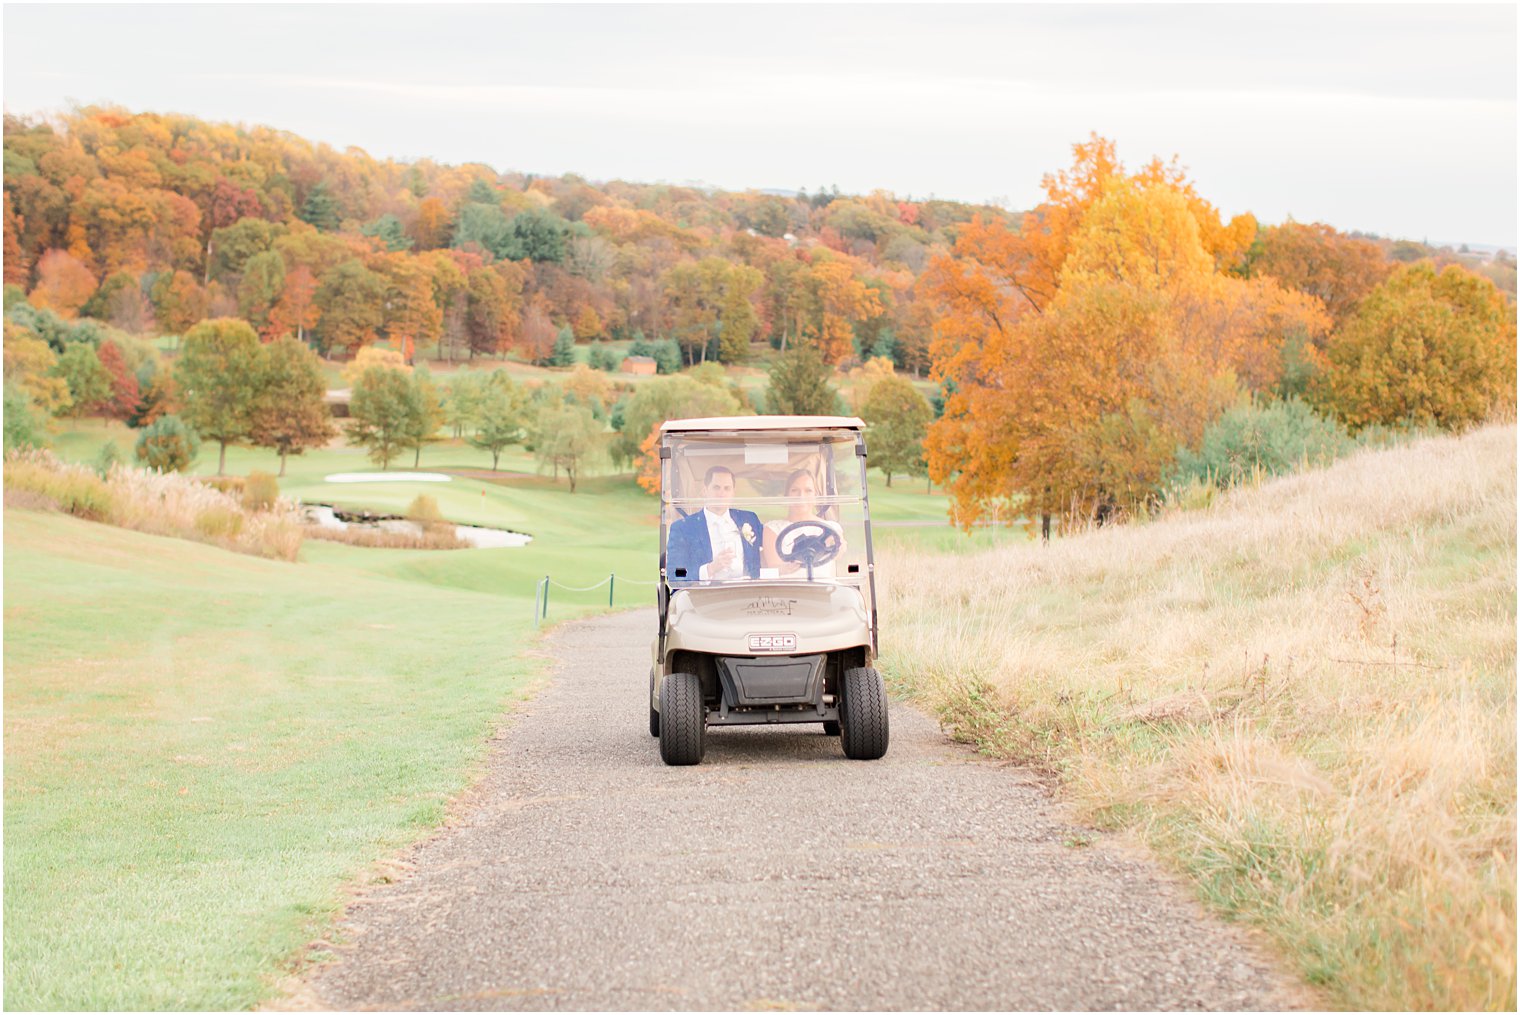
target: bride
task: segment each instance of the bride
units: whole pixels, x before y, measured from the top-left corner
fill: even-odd
[[[781,550],[791,551],[797,535],[789,536],[784,547],[777,546],[777,539],[780,532],[795,522],[808,521],[815,522],[834,530],[841,538],[840,550],[833,560],[813,566],[813,577],[835,577],[835,562],[844,552],[843,529],[838,523],[821,517],[817,510],[817,491],[815,479],[809,470],[797,470],[787,479],[786,496],[790,501],[787,517],[766,522],[763,528],[762,567],[777,569],[778,574],[784,577],[805,569],[803,564],[781,560]]]

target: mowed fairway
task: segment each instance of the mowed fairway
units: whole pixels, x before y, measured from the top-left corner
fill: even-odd
[[[486,747],[492,723],[530,684],[533,580],[546,573],[573,585],[595,572],[633,575],[652,558],[653,534],[617,512],[579,511],[541,509],[545,529],[560,533],[524,549],[439,552],[375,550],[308,542],[300,564],[282,564],[45,513],[5,512],[5,1005],[9,1009],[237,1008],[266,996],[277,973],[341,902],[343,885],[369,863],[434,826]],[[595,595],[555,596],[555,618],[580,612],[574,602],[607,604]],[[629,587],[628,596],[646,600],[648,588]]]

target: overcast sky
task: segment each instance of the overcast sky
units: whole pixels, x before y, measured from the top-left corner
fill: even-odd
[[[1127,164],[1178,154],[1206,196],[1228,215],[1249,210],[1268,223],[1291,217],[1404,238],[1503,245],[1516,243],[1516,8],[1504,6],[457,6],[81,6],[7,4],[4,9],[4,108],[27,116],[94,102],[273,126],[339,147],[358,146],[377,156],[486,163],[498,169],[640,181],[703,182],[727,189],[840,187],[1033,206],[1042,174],[1070,163],[1070,145],[1095,131],[1115,139]]]

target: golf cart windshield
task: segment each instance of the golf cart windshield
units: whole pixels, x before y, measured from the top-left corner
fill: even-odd
[[[671,433],[663,438],[670,455],[662,463],[662,529],[667,579],[671,587],[765,580],[861,585],[867,575],[866,504],[862,487],[865,460],[857,454],[858,433],[844,429],[733,434]]]

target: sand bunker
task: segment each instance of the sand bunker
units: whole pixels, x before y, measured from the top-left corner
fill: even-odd
[[[332,474],[325,477],[325,481],[332,483],[418,482],[438,483],[451,481],[451,477],[445,474],[429,472],[383,472],[379,473],[346,473]]]

